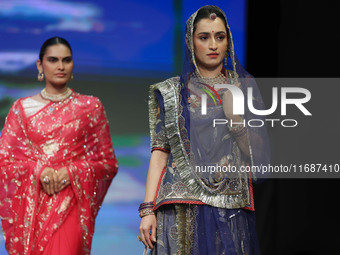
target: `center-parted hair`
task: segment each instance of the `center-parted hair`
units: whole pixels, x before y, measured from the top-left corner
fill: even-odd
[[[226,28],[227,29],[225,17],[224,15],[218,7],[213,5],[209,5],[201,8],[198,12],[195,18],[193,25],[193,32],[195,32],[197,24],[200,20],[205,19],[209,19],[211,14],[215,13],[217,17],[221,19],[223,22]]]
[[[54,45],[61,44],[65,45],[70,51],[72,55],[72,49],[69,43],[66,39],[59,37],[55,36],[57,37],[53,37],[46,40],[41,47],[39,55],[39,58],[42,63],[43,59],[44,54],[45,55],[47,48]]]

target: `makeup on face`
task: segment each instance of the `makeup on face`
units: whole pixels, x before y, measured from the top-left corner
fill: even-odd
[[[195,57],[197,65],[200,70],[203,69],[216,70],[220,71],[223,65],[223,60],[225,56],[227,48],[227,35],[225,26],[223,22],[219,17],[214,20],[208,19],[203,19],[198,22],[196,28],[193,39]]]

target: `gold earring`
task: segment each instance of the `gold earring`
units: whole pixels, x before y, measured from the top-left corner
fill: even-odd
[[[71,80],[75,79],[74,78],[73,72],[70,79]]]
[[[38,81],[42,82],[44,79],[44,74],[41,72],[39,72],[38,77]]]

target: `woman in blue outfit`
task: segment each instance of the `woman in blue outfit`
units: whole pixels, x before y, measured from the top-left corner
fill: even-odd
[[[229,26],[224,12],[216,6],[203,6],[187,20],[185,40],[186,46],[184,67],[181,77],[174,77],[150,87],[149,115],[150,121],[152,151],[147,180],[145,199],[138,209],[141,219],[139,240],[152,250],[152,254],[220,254],[231,255],[248,254],[260,254],[255,227],[254,203],[252,186],[257,177],[251,170],[254,166],[269,163],[269,147],[265,126],[249,124],[254,118],[260,124],[263,117],[255,116],[246,106],[233,104],[236,100],[235,96],[239,91],[238,100],[243,98],[256,109],[264,109],[261,96],[254,80],[240,65],[236,56]],[[240,114],[233,113],[237,107]]]

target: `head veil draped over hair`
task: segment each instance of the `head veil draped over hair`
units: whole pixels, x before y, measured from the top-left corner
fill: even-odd
[[[249,171],[253,166],[269,163],[269,145],[263,116],[256,116],[250,112],[247,103],[249,87],[252,91],[252,103],[255,109],[264,109],[264,105],[258,88],[252,76],[245,71],[239,62],[235,51],[232,36],[225,13],[216,6],[204,6],[194,13],[187,21],[185,37],[185,61],[181,78],[181,90],[183,113],[190,142],[190,151],[187,149],[186,158],[191,171],[182,171],[180,175],[189,188],[200,197],[201,201],[214,206],[223,207],[227,204],[231,207],[251,206],[252,195],[248,185],[259,175],[248,171],[242,171],[246,166]],[[223,17],[225,22],[228,42],[225,61],[226,65],[218,76],[214,78],[204,78],[200,73],[196,63],[193,44],[195,20],[201,9],[207,9],[210,14],[215,13],[219,17]],[[228,89],[218,88],[216,84],[224,84],[233,85],[241,90],[244,96],[244,114],[240,116],[243,120],[232,126],[228,119],[223,109],[232,105],[225,96]],[[250,127],[247,122],[254,119],[260,120],[264,123],[263,127]],[[207,112],[203,116],[202,111],[202,95],[206,95]],[[239,133],[231,131],[238,128]],[[242,152],[241,147],[247,147]],[[245,199],[235,199],[241,196]]]
[[[263,116],[255,116],[247,107],[248,93],[251,89],[251,102],[254,108],[258,110],[264,109],[264,105],[258,88],[252,76],[243,69],[238,60],[235,52],[231,32],[224,12],[216,6],[203,6],[187,20],[185,39],[185,57],[183,69],[180,79],[173,78],[162,83],[166,88],[156,87],[151,88],[156,93],[158,103],[164,104],[165,118],[164,125],[171,152],[180,180],[197,200],[212,206],[226,208],[239,208],[246,207],[253,208],[252,189],[252,181],[256,179],[256,175],[240,169],[269,163],[269,145]],[[227,37],[226,64],[217,77],[211,78],[202,77],[197,66],[194,53],[194,32],[195,20],[200,11],[208,12],[208,19],[210,14],[214,13],[223,20],[226,26]],[[232,99],[225,95],[230,94],[229,89],[219,86],[222,85],[233,85],[244,97],[244,114],[240,115],[242,121],[237,125],[232,126],[226,114],[227,108],[232,106]],[[264,123],[261,127],[253,127],[248,125],[248,121],[257,118],[257,122]],[[205,100],[206,107],[206,115],[202,111],[202,106]],[[151,127],[156,124],[156,119],[150,118]],[[220,120],[218,125],[214,125],[215,120]],[[158,91],[163,95],[161,97],[157,96]]]
[[[226,53],[228,66],[226,68],[232,71],[235,78],[238,77],[236,69],[236,62],[239,69],[238,71],[244,73],[245,71],[239,63],[234,50],[234,46],[232,36],[229,25],[228,26],[226,15],[219,7],[211,5],[207,5],[209,6],[204,6],[191,15],[186,24],[185,35],[185,61],[181,78],[181,82],[183,85],[187,85],[188,79],[190,75],[196,71],[199,75],[199,70],[198,70],[195,58],[194,51],[194,46],[193,42],[195,22],[196,17],[200,10],[205,9],[210,13],[215,13],[217,10],[224,19],[226,27],[228,45]]]

